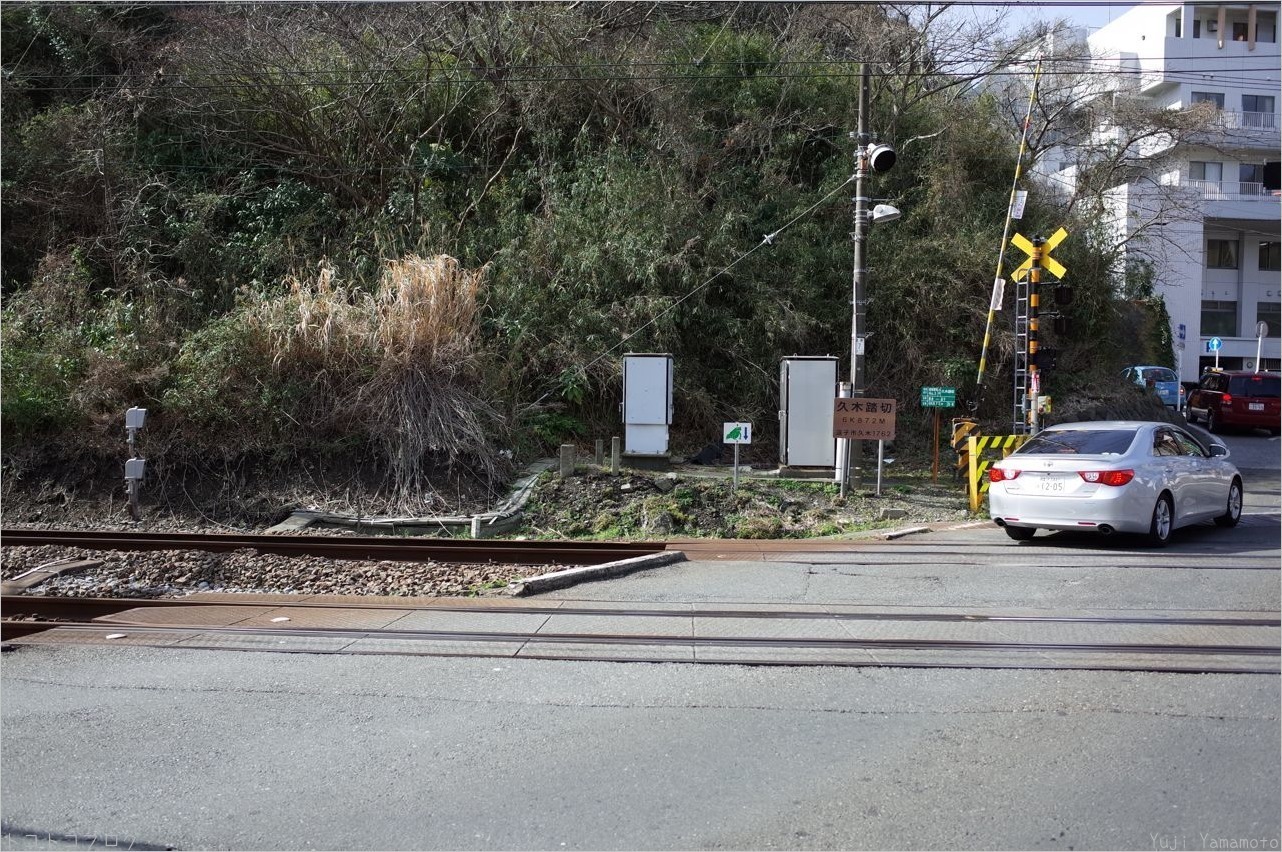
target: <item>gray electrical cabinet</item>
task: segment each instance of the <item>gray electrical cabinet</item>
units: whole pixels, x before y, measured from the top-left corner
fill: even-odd
[[[833,401],[837,394],[837,358],[830,356],[795,356],[782,359],[780,370],[780,463],[786,467],[833,467],[836,462],[836,441],[833,436]]]
[[[669,428],[672,422],[673,404],[673,360],[670,354],[627,353],[623,360],[623,390],[624,454],[635,456],[667,456],[669,449]]]

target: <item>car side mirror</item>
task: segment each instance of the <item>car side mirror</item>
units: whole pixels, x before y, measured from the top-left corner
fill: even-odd
[[[1215,443],[1210,445],[1210,455],[1213,457],[1223,457],[1227,458],[1230,454],[1228,447],[1222,444]]]

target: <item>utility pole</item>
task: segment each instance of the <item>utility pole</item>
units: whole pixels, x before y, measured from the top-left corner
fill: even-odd
[[[863,329],[865,322],[864,316],[866,275],[865,254],[868,223],[868,199],[866,191],[870,137],[867,127],[867,118],[870,84],[868,65],[861,62],[856,141],[856,160],[854,209],[852,299],[850,396],[862,397],[865,391],[864,362],[864,338],[868,335]],[[843,498],[847,495],[853,471],[858,486],[862,471],[862,441],[847,439],[847,449],[840,491]]]
[[[879,205],[870,211],[866,185],[870,172],[885,172],[894,166],[897,154],[889,145],[872,145],[867,123],[870,95],[870,79],[868,65],[862,62],[858,100],[857,132],[853,135],[856,141],[856,163],[854,209],[852,297],[851,354],[849,397],[865,396],[865,376],[864,372],[865,342],[870,333],[866,329],[865,306],[866,302],[865,289],[867,276],[866,257],[866,242],[870,223],[891,221],[899,217],[899,211],[890,205]],[[840,461],[840,495],[847,496],[853,467],[857,485],[862,478],[862,440],[842,439],[845,443],[844,460]]]

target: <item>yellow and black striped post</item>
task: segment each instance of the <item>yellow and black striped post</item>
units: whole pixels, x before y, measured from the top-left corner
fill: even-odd
[[[1025,397],[1029,402],[1028,410],[1029,424],[1032,433],[1038,432],[1039,422],[1037,398],[1041,390],[1040,386],[1041,380],[1037,356],[1039,345],[1038,337],[1039,323],[1039,294],[1038,287],[1041,280],[1043,247],[1046,241],[1038,236],[1032,239],[1031,267],[1029,271],[1028,318],[1028,384]]]
[[[1007,435],[985,436],[971,434],[965,440],[966,448],[967,488],[971,513],[979,512],[983,496],[990,489],[987,473],[995,458],[1005,458],[1025,443],[1029,439],[1028,435]]]
[[[954,473],[954,479],[959,482],[967,475],[968,467],[968,448],[967,437],[978,434],[979,424],[976,419],[968,417],[960,417],[951,419],[952,437],[950,443],[957,455],[957,460]]]

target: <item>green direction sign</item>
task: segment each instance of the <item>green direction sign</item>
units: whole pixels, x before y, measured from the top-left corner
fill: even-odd
[[[956,389],[951,387],[921,387],[921,407],[951,408],[956,406]]]

